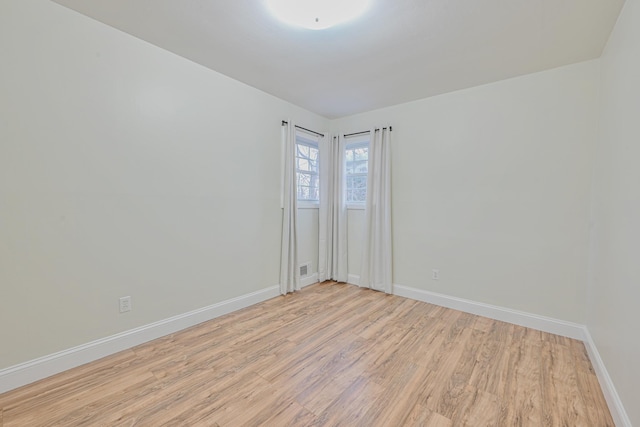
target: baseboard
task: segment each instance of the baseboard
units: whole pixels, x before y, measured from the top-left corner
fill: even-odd
[[[0,394],[73,368],[198,324],[269,299],[279,296],[279,286],[273,286],[268,288],[218,303],[101,339],[4,369],[0,371]],[[628,427],[632,425],[595,344],[588,330],[585,326],[537,315],[427,291],[400,285],[394,285],[394,294],[400,296],[495,319],[584,341],[587,350],[612,415],[617,426]],[[301,283],[303,287],[317,282],[317,273]],[[358,285],[359,275],[349,275],[348,283]]]
[[[473,301],[400,285],[394,285],[394,294],[400,296],[433,304],[522,326],[583,341],[588,353],[616,426],[623,427],[631,427],[632,425],[612,381],[600,356],[596,346],[586,326],[574,323],[520,311]]]
[[[300,280],[300,284],[301,288],[312,285],[313,284],[318,283],[318,273],[315,273],[311,275],[306,277],[302,277]]]
[[[400,285],[394,285],[394,294],[400,296],[425,302],[510,323],[575,339],[583,340],[584,336],[584,326],[579,324],[556,319],[507,308],[492,305],[409,287]]]
[[[107,356],[198,324],[244,308],[280,295],[278,286],[271,287],[231,299],[127,331],[91,342],[7,368],[0,370],[0,394],[64,371],[99,359]]]
[[[594,368],[602,390],[613,418],[616,426],[621,427],[632,427],[631,422],[625,410],[621,400],[616,390],[613,382],[598,351],[595,343],[589,332],[587,327],[584,327],[584,338],[583,340],[591,362]]]

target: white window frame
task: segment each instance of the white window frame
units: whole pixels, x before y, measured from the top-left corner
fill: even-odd
[[[351,150],[355,148],[365,147],[370,148],[370,131],[365,134],[352,136],[350,137],[346,137],[345,151],[343,154],[345,157],[345,164],[344,185],[345,199],[347,192],[347,178],[356,174],[348,174],[346,171],[346,151]],[[362,202],[358,202],[348,201],[346,203],[347,209],[356,210],[364,210],[366,206],[366,200]],[[361,176],[364,174],[357,174]],[[364,176],[368,176],[365,173]]]
[[[319,154],[319,145],[317,136],[308,134],[300,130],[296,130],[296,153],[295,160],[296,184],[297,182],[298,166],[297,145],[303,145],[308,146],[318,150],[318,171],[315,173],[312,172],[309,174],[318,176],[318,190],[320,193],[320,168],[319,163],[320,159]],[[297,199],[297,204],[299,209],[319,209],[319,197],[318,200],[305,200]],[[304,171],[305,173],[309,173],[308,171]]]

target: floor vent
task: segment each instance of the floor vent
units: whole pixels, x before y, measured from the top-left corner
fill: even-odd
[[[300,273],[300,277],[304,277],[308,276],[309,266],[308,262],[307,264],[303,264],[299,266]]]

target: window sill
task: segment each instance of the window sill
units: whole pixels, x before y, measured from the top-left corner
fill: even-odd
[[[298,209],[319,209],[319,203],[315,202],[303,202],[299,201],[297,205]]]
[[[365,210],[365,204],[363,203],[348,203],[346,206],[347,210]]]

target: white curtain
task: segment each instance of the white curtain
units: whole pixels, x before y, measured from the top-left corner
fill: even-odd
[[[283,295],[300,289],[300,279],[298,267],[297,244],[297,190],[295,160],[296,136],[296,129],[294,124],[290,119],[288,123],[284,122],[282,127],[283,163],[283,180],[282,201],[283,207],[282,228],[280,274],[280,291]]]
[[[360,282],[360,286],[370,288],[392,294],[392,249],[391,206],[390,139],[391,132],[389,128],[371,129],[370,136],[367,193],[365,213],[365,227]]]
[[[319,139],[320,165],[320,195],[319,218],[319,253],[318,274],[320,282],[327,280],[335,280],[339,282],[347,282],[348,276],[347,253],[347,213],[344,192],[345,158],[345,141],[344,136],[340,135],[332,138],[326,137]]]

